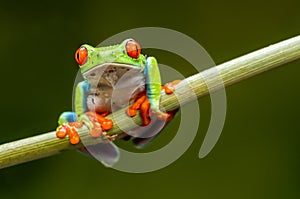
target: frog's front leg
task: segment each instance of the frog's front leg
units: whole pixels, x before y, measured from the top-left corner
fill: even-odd
[[[180,82],[180,80],[176,80],[170,83],[165,84],[162,88],[161,83],[161,79],[159,70],[157,62],[155,58],[154,57],[150,57],[148,58],[147,59],[146,66],[144,71],[146,78],[146,95],[136,100],[134,104],[127,109],[127,114],[132,117],[136,115],[138,109],[139,111],[140,109],[142,119],[143,121],[143,125],[147,125],[150,123],[149,110],[151,110],[158,118],[167,120],[171,118],[174,114],[172,113],[165,113],[163,112],[159,109],[160,105],[160,101],[161,89],[163,89],[164,90],[166,94],[171,94],[175,91],[174,86]]]
[[[113,125],[112,120],[106,119],[104,115],[100,115],[96,113],[92,112],[88,112],[87,106],[86,104],[87,94],[89,90],[89,83],[85,81],[78,83],[76,88],[75,95],[75,112],[65,112],[60,116],[59,121],[59,125],[61,125],[57,128],[57,132],[56,134],[58,138],[63,138],[68,134],[71,144],[76,144],[80,142],[80,139],[78,134],[76,128],[80,128],[84,124],[89,128],[91,136],[94,137],[98,137],[103,134],[103,130],[109,130]]]
[[[79,122],[83,122],[89,129],[92,137],[98,137],[103,133],[103,129],[105,131],[110,129],[111,127],[112,129],[113,124],[111,120],[105,118],[105,115],[101,115],[94,112],[87,112],[89,111],[87,107],[87,95],[89,91],[90,87],[90,85],[87,81],[83,81],[78,84],[76,88],[75,99],[75,111],[77,115],[78,119]]]
[[[146,62],[146,66],[144,70],[144,71],[146,78],[146,86],[147,98],[148,98],[151,110],[157,117],[162,119],[166,119],[168,118],[168,114],[163,112],[159,109],[160,107],[160,102],[161,84],[162,86],[160,73],[156,59],[153,57],[148,57]]]

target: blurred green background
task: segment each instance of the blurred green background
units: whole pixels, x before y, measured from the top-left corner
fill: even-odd
[[[133,28],[148,26],[155,26],[173,29],[188,35],[203,45],[217,64],[296,35],[300,33],[300,1],[295,0],[267,1],[252,0],[248,2],[235,0],[219,1],[116,1],[63,1],[35,1],[29,0],[18,3],[12,1],[0,2],[0,15],[1,29],[0,34],[1,86],[1,123],[0,144],[56,129],[57,116],[64,110],[71,110],[73,82],[78,69],[73,58],[74,53],[80,44],[85,43],[96,45],[111,35]],[[219,142],[210,154],[204,159],[198,159],[198,152],[209,123],[210,111],[210,100],[207,96],[200,100],[201,122],[197,137],[187,152],[179,159],[168,167],[151,173],[139,174],[125,173],[103,167],[100,163],[75,151],[68,152],[55,156],[0,170],[0,199],[19,198],[145,198],[249,198],[300,198],[300,158],[299,123],[300,99],[299,88],[300,60],[292,63],[227,88],[227,114],[225,126]],[[161,62],[170,65],[179,70],[186,62],[164,52],[155,51],[153,55]],[[146,150],[152,150],[172,139],[172,125]],[[194,70],[185,68],[191,75]]]

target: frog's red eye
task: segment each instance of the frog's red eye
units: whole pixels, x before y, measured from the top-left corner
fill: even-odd
[[[126,49],[128,56],[132,57],[130,58],[136,58],[134,59],[138,58],[141,52],[141,48],[139,44],[135,41],[133,40],[129,40],[126,44]]]
[[[80,66],[86,63],[88,56],[88,52],[86,48],[82,46],[76,51],[75,55],[75,59],[76,61]]]

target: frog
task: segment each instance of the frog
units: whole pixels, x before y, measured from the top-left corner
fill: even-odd
[[[56,136],[61,139],[68,136],[70,144],[75,145],[80,143],[80,137],[77,130],[85,125],[89,129],[91,137],[101,137],[106,141],[97,145],[98,149],[94,146],[89,147],[87,151],[85,147],[82,151],[99,153],[100,161],[106,166],[112,166],[118,159],[119,154],[118,148],[111,142],[121,135],[108,135],[107,131],[113,127],[113,121],[106,117],[114,111],[121,109],[131,104],[126,110],[127,117],[133,117],[140,112],[142,120],[142,126],[148,126],[151,122],[152,115],[160,120],[168,121],[174,116],[174,112],[165,112],[160,109],[160,99],[162,89],[167,94],[171,94],[175,91],[175,87],[180,81],[178,80],[162,85],[160,72],[156,58],[152,56],[147,56],[141,53],[141,47],[139,43],[133,39],[129,38],[116,45],[95,47],[88,44],[84,44],[79,47],[75,53],[75,59],[80,69],[83,80],[76,85],[74,105],[76,111],[67,111],[62,113],[59,117],[56,132]],[[152,140],[154,136],[143,139],[148,141]],[[104,151],[109,151],[109,154],[104,154]],[[125,133],[125,137],[131,136]]]

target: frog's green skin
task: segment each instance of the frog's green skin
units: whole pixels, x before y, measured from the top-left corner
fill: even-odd
[[[159,117],[165,114],[159,110],[159,103],[161,88],[161,78],[156,59],[153,57],[146,58],[144,55],[140,54],[136,59],[129,56],[126,50],[126,43],[133,39],[127,39],[118,45],[103,47],[93,47],[86,44],[81,46],[87,49],[88,58],[84,64],[80,66],[80,68],[84,81],[80,82],[76,87],[75,100],[75,112],[66,112],[62,113],[58,121],[59,125],[62,125],[69,122],[76,122],[74,121],[83,122],[91,129],[94,125],[85,114],[85,112],[89,111],[87,97],[88,99],[88,93],[95,93],[95,82],[97,86],[96,90],[100,90],[98,84],[99,78],[94,81],[93,78],[94,71],[98,71],[102,68],[107,66],[112,67],[117,71],[126,68],[134,69],[138,71],[137,76],[142,76],[144,79],[142,83],[146,88],[146,93],[150,103],[151,110]],[[103,163],[108,166],[112,165],[118,158],[118,152],[116,152],[116,158],[111,162],[103,160]],[[105,93],[106,97],[107,93]]]

